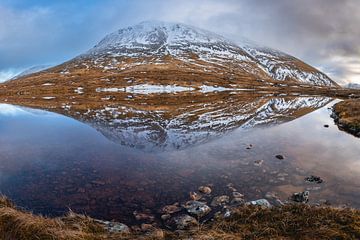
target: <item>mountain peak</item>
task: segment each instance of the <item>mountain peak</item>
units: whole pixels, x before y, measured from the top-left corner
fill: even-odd
[[[95,46],[93,50],[98,50],[116,48],[126,46],[156,45],[173,44],[178,44],[186,42],[207,43],[214,43],[225,42],[230,43],[230,41],[219,35],[202,29],[181,23],[176,23],[157,21],[145,21],[136,25],[121,29],[108,35]]]

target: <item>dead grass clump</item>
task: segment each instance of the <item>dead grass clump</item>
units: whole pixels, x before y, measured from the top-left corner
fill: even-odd
[[[278,208],[263,209],[255,207],[244,207],[237,209],[229,219],[222,219],[218,220],[198,233],[196,239],[310,239],[360,239],[360,211],[351,209],[339,209],[328,207],[316,207],[304,205],[291,205]]]

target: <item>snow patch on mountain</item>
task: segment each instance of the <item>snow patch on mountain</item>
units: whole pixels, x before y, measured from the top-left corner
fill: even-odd
[[[91,57],[97,65],[101,67],[105,70],[114,69],[118,63],[116,59],[120,57],[137,58],[143,58],[147,57],[153,59],[148,63],[161,64],[162,57],[169,55],[175,58],[197,66],[202,62],[213,64],[224,69],[237,65],[237,69],[242,69],[250,74],[258,76],[268,76],[274,80],[283,81],[289,81],[321,86],[339,86],[327,76],[316,69],[289,55],[269,48],[263,47],[253,43],[249,40],[239,40],[237,44],[217,34],[211,32],[187,25],[178,23],[170,23],[155,21],[147,21],[128,28],[121,29],[108,35],[95,46],[82,56]],[[112,59],[110,62],[105,59]]]

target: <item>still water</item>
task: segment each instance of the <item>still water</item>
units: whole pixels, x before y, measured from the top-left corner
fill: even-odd
[[[232,184],[249,200],[263,198],[270,193],[285,202],[293,192],[310,190],[310,203],[327,200],[334,205],[346,204],[360,209],[360,140],[344,132],[338,130],[330,116],[331,112],[330,108],[336,101],[329,99],[290,99],[272,98],[268,103],[253,111],[256,115],[246,118],[239,114],[232,114],[234,121],[228,119],[217,122],[205,112],[206,118],[186,123],[186,128],[179,128],[179,119],[166,120],[167,125],[159,124],[162,128],[147,127],[148,120],[140,121],[141,129],[128,126],[122,129],[115,128],[113,122],[102,119],[102,124],[79,117],[78,120],[55,113],[0,103],[0,191],[11,199],[18,205],[34,212],[51,215],[61,215],[69,209],[98,218],[130,222],[134,220],[133,211],[149,211],[156,215],[162,206],[188,200],[190,191],[194,191],[201,185],[212,184],[213,195],[228,194],[227,184]],[[304,178],[311,175],[319,176],[325,181],[320,184],[304,182]],[[284,161],[274,157],[279,154],[284,155]],[[296,114],[288,109],[295,109],[303,114]],[[118,122],[120,126],[124,126],[124,122]],[[311,111],[304,111],[312,106]],[[135,119],[128,119],[132,124]]]

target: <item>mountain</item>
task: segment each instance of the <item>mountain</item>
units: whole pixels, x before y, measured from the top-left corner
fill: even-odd
[[[19,78],[22,77],[35,73],[42,71],[51,67],[53,65],[48,65],[49,64],[45,65],[39,65],[31,67],[21,72],[10,79],[10,80],[14,80]]]
[[[345,88],[354,89],[360,89],[360,84],[356,83],[349,83],[344,86]]]
[[[202,89],[236,91],[243,89],[267,89],[271,91],[281,88],[287,91],[300,86],[314,87],[318,88],[327,87],[338,88],[339,86],[324,74],[300,60],[281,52],[249,43],[237,44],[219,35],[194,27],[183,24],[158,22],[150,21],[116,31],[108,35],[90,50],[67,62],[40,72],[24,76],[5,84],[8,94],[17,94],[19,89],[28,94],[39,94],[39,92],[55,92],[64,94],[75,90],[80,87],[89,92],[94,92],[101,88],[103,91],[121,89],[129,89],[140,86],[145,91],[149,88],[157,88],[173,86],[180,88],[192,89],[197,91]]]

